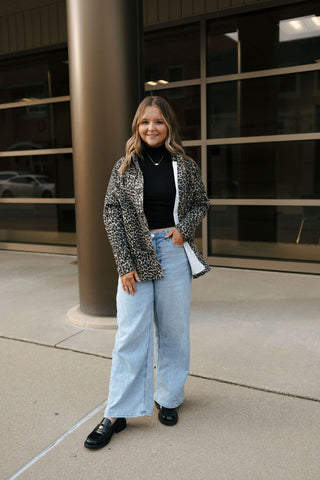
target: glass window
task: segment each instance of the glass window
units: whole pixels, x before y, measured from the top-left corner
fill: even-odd
[[[314,63],[318,61],[320,44],[320,24],[319,20],[320,10],[319,2],[306,2],[301,5],[295,5],[253,13],[239,17],[239,36],[241,48],[241,71],[244,72],[263,69],[292,66]]]
[[[66,48],[62,50],[36,55],[21,57],[6,61],[0,62],[0,103],[7,103],[29,99],[39,99],[51,97],[69,95],[69,89],[68,54]]]
[[[145,57],[145,81],[153,85],[170,82],[186,80],[200,77],[200,23],[195,23],[177,27],[146,32],[144,37],[145,41],[144,51]]]
[[[212,76],[232,74],[238,73],[238,24],[237,19],[230,19],[232,20],[212,21],[207,23],[207,76]]]
[[[208,138],[223,138],[236,137],[240,136],[239,134],[238,103],[238,96],[237,89],[240,82],[227,82],[223,83],[218,83],[207,85],[207,134]]]
[[[187,146],[189,147],[184,147],[184,149],[187,155],[191,157],[197,164],[200,169],[201,169],[201,147],[197,146]]]
[[[8,179],[16,175],[13,172],[9,171],[0,171],[0,181],[3,181]]]
[[[15,204],[1,203],[0,208],[1,225],[0,230],[0,241],[5,242],[60,245],[73,246],[76,244],[75,231],[75,209],[73,205],[35,204]]]
[[[314,2],[303,2],[304,5],[280,9],[280,17],[278,23],[278,42],[279,47],[278,62],[278,66],[282,67],[317,63],[319,59],[320,37],[320,6],[318,1]]]
[[[208,178],[208,193],[211,198],[256,198],[301,199],[305,198],[314,199],[320,198],[320,141],[308,141],[278,142],[208,146],[208,161],[207,166]]]
[[[156,91],[152,92],[152,91],[147,92],[147,95],[156,95],[165,98],[170,104],[175,112],[179,126],[179,132],[182,140],[191,140],[200,139],[201,133],[201,124],[200,120],[201,116],[200,111],[200,86],[194,86],[190,87],[182,87]]]
[[[74,198],[72,154],[60,154],[58,155],[36,155],[9,157],[0,157],[0,198],[15,198],[20,197],[43,198]]]
[[[39,105],[31,105],[24,107],[13,108],[0,110],[0,150],[24,150],[71,147],[71,129],[70,106],[69,102]]]
[[[207,88],[208,96],[208,138],[224,138],[228,137],[285,134],[316,132],[320,130],[320,89],[319,72],[309,72],[250,79],[239,81],[209,84]]]
[[[316,63],[319,61],[320,38],[320,6],[318,1],[306,1],[299,5],[293,5],[261,10],[233,17],[227,20],[212,20],[207,23],[207,76],[238,73],[238,45],[241,50],[239,72],[245,72]]]
[[[320,262],[320,207],[283,206],[279,207],[267,206],[218,206],[210,207],[208,218],[208,228],[209,240],[208,245],[209,255],[235,257],[262,258],[288,260]]]

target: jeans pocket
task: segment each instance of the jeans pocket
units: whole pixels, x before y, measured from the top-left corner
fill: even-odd
[[[184,246],[184,244],[180,245],[175,244],[173,241],[172,237],[170,237],[171,239],[171,244],[175,247],[179,248],[183,248]]]

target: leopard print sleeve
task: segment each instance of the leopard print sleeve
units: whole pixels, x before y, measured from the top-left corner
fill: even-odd
[[[187,182],[188,186],[186,194],[186,200],[188,204],[184,210],[183,214],[179,213],[179,222],[176,227],[182,235],[185,241],[189,241],[194,238],[196,229],[207,212],[210,205],[201,176],[200,170],[196,164],[190,160],[184,159],[187,176]]]
[[[118,170],[123,159],[120,159],[113,168],[109,183],[105,197],[103,214],[104,224],[113,253],[119,275],[120,276],[135,270],[136,268],[134,263],[131,257],[129,245],[126,237],[119,197],[120,175]]]

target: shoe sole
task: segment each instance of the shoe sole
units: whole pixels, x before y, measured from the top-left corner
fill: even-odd
[[[126,422],[125,418],[124,420],[116,426],[108,438],[102,443],[98,445],[93,445],[89,443],[88,444],[86,440],[84,443],[84,446],[88,449],[93,450],[97,450],[104,447],[105,446],[109,443],[114,433],[118,433],[125,429],[127,425]]]

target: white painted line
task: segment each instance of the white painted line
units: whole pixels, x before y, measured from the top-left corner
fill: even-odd
[[[107,401],[104,401],[92,411],[74,425],[66,432],[62,435],[56,440],[37,455],[34,457],[26,464],[16,472],[10,476],[7,480],[14,480],[24,472],[31,466],[39,460],[62,441],[70,435],[74,431],[80,426],[93,416],[103,408],[107,405]]]

